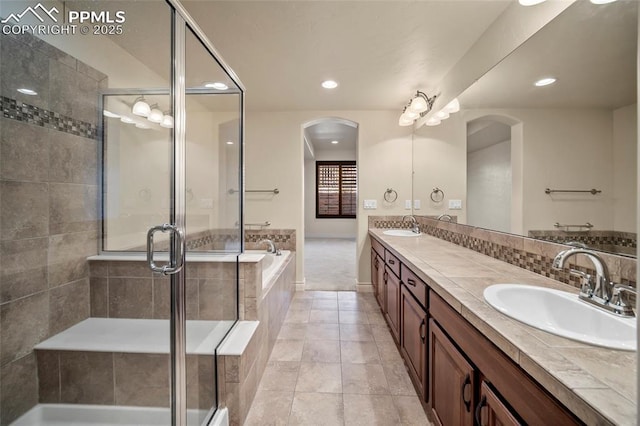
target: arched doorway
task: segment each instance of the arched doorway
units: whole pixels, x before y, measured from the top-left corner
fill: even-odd
[[[357,228],[356,224],[357,202],[357,157],[358,123],[337,117],[326,117],[307,122],[302,125],[304,149],[304,254],[305,290],[313,290],[354,291],[356,287],[356,246]]]
[[[467,224],[479,227],[511,233],[516,232],[522,227],[522,123],[515,118],[499,115],[484,115],[467,122]]]

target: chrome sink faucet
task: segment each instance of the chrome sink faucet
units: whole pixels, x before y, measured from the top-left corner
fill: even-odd
[[[271,253],[278,256],[281,255],[281,251],[278,249],[273,241],[269,239],[263,239],[258,242],[258,244],[265,243],[269,244],[268,245],[267,250],[268,253]]]
[[[605,262],[598,254],[591,250],[578,247],[574,247],[569,249],[561,251],[555,256],[552,266],[556,269],[563,269],[566,261],[571,257],[580,254],[585,255],[593,264],[596,271],[595,279],[589,274],[573,269],[568,270],[570,274],[581,277],[582,282],[579,298],[584,301],[606,310],[622,316],[634,316],[633,310],[629,305],[626,297],[623,297],[622,292],[636,291],[631,287],[613,283],[610,278],[608,268]]]
[[[452,222],[453,218],[448,214],[444,213],[446,214],[442,214],[437,217],[437,220],[445,220],[449,222]]]
[[[417,234],[421,233],[420,232],[420,229],[416,219],[413,215],[404,215],[402,219],[403,223],[408,217],[410,219],[411,223],[411,231]]]

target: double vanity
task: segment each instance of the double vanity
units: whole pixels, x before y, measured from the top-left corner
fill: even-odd
[[[635,318],[621,318],[578,300],[579,289],[427,234],[413,235],[411,230],[387,230],[370,228],[372,284],[377,300],[402,354],[414,384],[427,410],[438,425],[543,424],[607,424],[626,425],[636,424],[636,333]]]

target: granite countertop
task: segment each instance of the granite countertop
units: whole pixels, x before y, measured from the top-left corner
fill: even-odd
[[[507,263],[425,234],[418,237],[395,237],[382,234],[384,229],[369,229],[369,233],[388,248],[468,321],[545,388],[587,425],[602,424],[637,425],[636,402],[636,377],[637,365],[636,352],[607,349],[560,337],[523,324],[500,313],[485,302],[483,296],[484,288],[497,283],[520,283],[558,289],[576,293],[578,289]]]

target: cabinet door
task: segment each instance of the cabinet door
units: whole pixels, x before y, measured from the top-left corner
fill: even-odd
[[[474,416],[473,410],[474,406],[473,392],[475,380],[475,372],[472,366],[451,342],[432,318],[429,322],[430,347],[429,366],[429,393],[430,403],[435,420],[440,426],[461,426],[466,425],[473,426]]]
[[[478,426],[516,426],[522,424],[511,411],[493,391],[485,381],[483,381],[481,387],[479,399],[480,401],[477,406],[475,412],[476,421]]]
[[[385,315],[388,324],[392,332],[394,339],[399,343],[400,300],[400,282],[398,277],[385,265],[386,278],[385,293]]]
[[[423,307],[419,304],[409,290],[403,285],[401,285],[401,310],[400,339],[402,343],[401,348],[413,380],[416,385],[423,400],[427,400],[426,390],[427,364],[427,314]]]
[[[371,280],[373,292],[375,297],[377,298],[378,286],[379,286],[378,275],[378,270],[380,265],[377,254],[373,248],[371,250]]]
[[[386,292],[384,260],[380,255],[377,255],[377,258],[379,266],[377,273],[379,274],[377,280],[378,284],[378,288],[376,296],[380,308],[384,311],[386,310],[385,305],[385,296]]]

